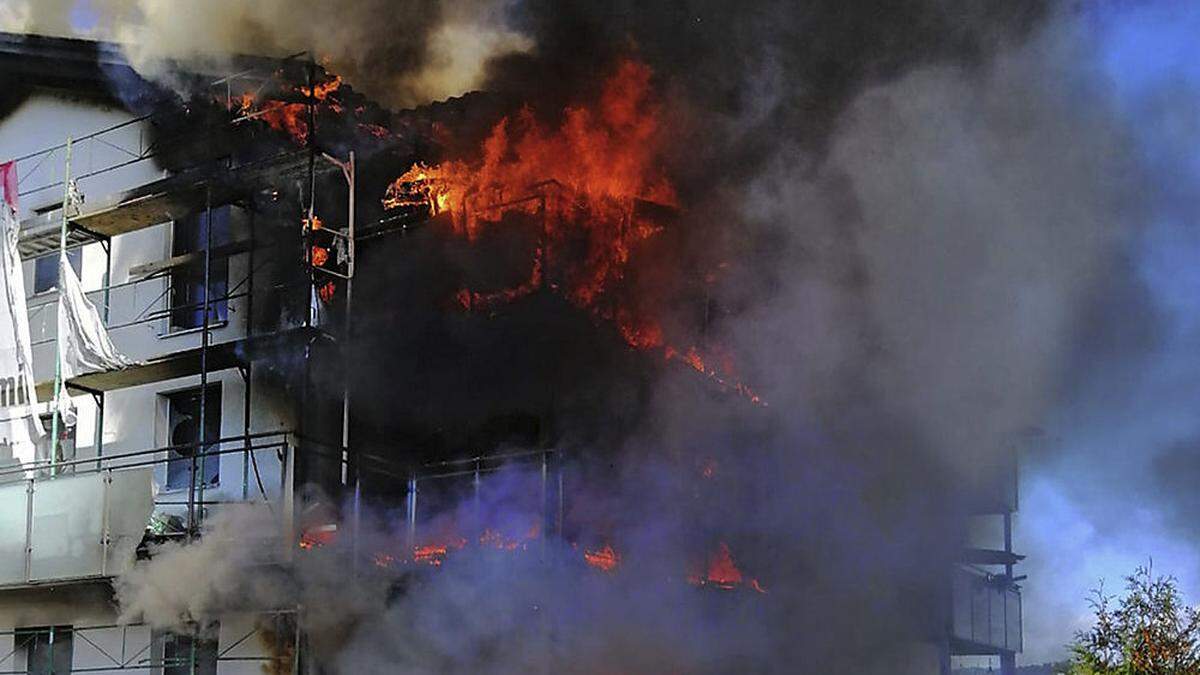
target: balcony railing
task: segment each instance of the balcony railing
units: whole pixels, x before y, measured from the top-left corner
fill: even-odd
[[[169,322],[173,312],[186,312],[200,307],[171,305],[170,279],[166,277],[150,277],[88,292],[87,297],[99,310],[114,343],[125,355],[135,360],[143,360],[181,349],[198,346],[199,338],[191,331],[170,331]],[[40,381],[45,373],[43,361],[49,360],[52,374],[52,352],[57,333],[58,295],[53,293],[31,298],[28,304],[30,334]],[[249,294],[248,274],[243,269],[236,280],[231,269],[231,281],[227,293],[210,299],[210,305],[225,303],[228,321],[213,324],[214,342],[245,337],[245,325],[242,309]],[[179,337],[168,341],[159,339],[166,336]]]
[[[36,649],[44,662],[70,666],[70,673],[114,674],[127,672],[158,673],[171,669],[200,673],[214,666],[221,672],[231,669],[236,672],[291,672],[289,667],[299,636],[295,610],[278,610],[241,614],[223,619],[217,631],[215,648],[206,654],[190,650],[183,654],[172,654],[164,647],[171,634],[154,630],[148,625],[138,623],[82,626],[52,626],[0,631],[0,675],[23,675],[34,671],[29,665],[29,654]],[[54,656],[57,650],[65,651],[64,655]],[[262,626],[271,626],[268,632]]]
[[[978,653],[994,653],[998,651],[1020,652],[1022,648],[1022,600],[1020,591],[1003,576],[987,575],[961,567],[955,569],[953,580],[953,604],[951,637]]]
[[[291,497],[292,445],[286,433],[272,432],[219,439],[208,443],[178,446],[53,462],[46,460],[0,468],[0,586],[15,586],[110,577],[126,571],[133,563],[136,550],[150,528],[157,537],[165,538],[186,536],[189,515],[197,525],[206,514],[228,503],[261,502],[287,503]],[[242,455],[240,484],[232,479],[220,485],[203,485],[198,479],[205,474],[199,469],[193,473],[194,490],[162,490],[170,461],[195,457],[196,465],[238,455]]]

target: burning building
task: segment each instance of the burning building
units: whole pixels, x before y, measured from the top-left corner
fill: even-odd
[[[677,104],[651,62],[665,60],[649,46],[586,64],[588,75],[530,96],[541,73],[515,55],[495,63],[495,77],[517,83],[396,112],[356,90],[323,54],[232,58],[220,67],[178,67],[170,87],[144,79],[115,46],[100,42],[8,35],[0,41],[0,70],[21,81],[0,103],[0,147],[15,159],[36,393],[46,427],[57,432],[31,461],[10,460],[0,490],[6,516],[0,552],[0,669],[27,672],[618,672],[949,672],[952,654],[995,654],[1010,673],[1021,648],[1021,597],[1011,540],[1017,470],[1009,446],[948,469],[923,449],[928,434],[864,383],[885,347],[850,350],[849,363],[793,347],[820,329],[755,318],[758,311],[794,312],[758,302],[790,283],[779,264],[779,234],[761,223],[741,232],[731,204],[745,198],[711,176],[748,171],[749,161],[684,144],[713,114]],[[55,319],[61,248],[128,364],[71,376],[55,374],[63,343]],[[869,283],[843,241],[815,241],[803,255],[851,295]],[[832,296],[801,297],[877,336],[854,303]],[[821,138],[829,113],[816,110],[802,128]],[[984,543],[971,544],[970,524],[999,524]],[[810,358],[822,366],[795,372],[789,358]],[[762,141],[747,136],[739,153],[758,152]]]

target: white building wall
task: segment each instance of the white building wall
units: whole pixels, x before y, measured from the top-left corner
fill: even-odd
[[[130,275],[131,268],[171,256],[172,227],[170,222],[115,237],[111,243],[110,289],[108,296],[110,334],[121,353],[139,361],[200,346],[200,331],[171,332],[166,318],[146,322],[145,316],[167,308],[167,278],[138,281]],[[0,123],[0,159],[30,154],[64,142],[68,134],[78,137],[135,119],[130,113],[63,95],[48,93],[35,95]],[[199,386],[198,376],[113,391],[106,395],[101,446],[104,455],[143,451],[167,445],[164,394]],[[144,121],[103,135],[103,142],[78,141],[73,150],[72,175],[81,176],[133,159],[128,153],[145,147],[151,140]],[[50,156],[41,155],[17,163],[22,191],[34,191],[22,197],[22,217],[30,217],[36,209],[61,204],[62,186],[41,191],[36,188],[61,180],[65,156],[60,149]],[[28,297],[36,376],[39,382],[53,381],[57,298],[53,291]],[[88,202],[97,202],[166,175],[151,158],[108,173],[78,179],[78,186]],[[244,384],[236,370],[210,373],[210,381],[220,382],[222,390],[222,437],[243,435]],[[81,280],[92,301],[103,310],[106,255],[99,243],[83,247]],[[72,397],[80,418],[75,437],[78,459],[97,455],[96,430],[97,406],[89,394]],[[217,344],[245,336],[248,316],[245,297],[229,300],[228,323],[213,327],[209,344]],[[244,456],[239,453],[221,457],[221,485],[214,499],[242,498]],[[251,416],[251,433],[280,431],[290,427],[280,406],[255,406]],[[272,449],[256,453],[263,486],[279,487],[280,465]],[[242,284],[250,270],[248,253],[229,258],[229,288]],[[233,217],[231,225],[233,240],[248,236],[244,218]],[[33,291],[33,261],[26,261],[26,288]],[[258,491],[251,467],[246,468],[247,481]],[[256,402],[270,396],[260,388],[255,394]],[[165,485],[165,466],[159,468],[161,483]]]
[[[0,655],[11,654],[0,666],[0,671],[23,671],[23,653],[12,648],[14,628],[70,624],[80,632],[73,642],[76,667],[109,668],[114,672],[153,673],[147,665],[151,632],[144,626],[86,629],[117,622],[109,588],[101,583],[84,585],[0,590]],[[145,308],[165,308],[166,279],[134,283],[129,268],[171,256],[171,225],[166,223],[112,239],[109,309],[112,336],[119,350],[138,360],[199,346],[199,332],[170,333],[165,320],[129,326]],[[0,122],[0,161],[29,154],[63,142],[67,135],[80,136],[134,119],[129,113],[86,100],[49,92],[36,94]],[[198,375],[106,393],[101,445],[104,456],[149,450],[168,445],[165,394],[199,386]],[[117,170],[91,176],[85,175],[129,159],[150,140],[144,123],[135,123],[104,137],[104,143],[81,141],[73,149],[72,172],[89,204],[164,176],[154,161],[141,161]],[[62,202],[62,186],[36,189],[61,180],[64,163],[62,150],[18,162],[22,218]],[[39,381],[53,378],[55,295],[48,293],[29,298],[36,371]],[[260,497],[254,474],[240,452],[220,457],[220,486],[206,491],[205,499],[226,501]],[[221,436],[242,436],[245,386],[237,369],[209,373],[209,380],[221,385]],[[255,382],[250,432],[281,431],[290,428],[285,407],[273,400],[266,386]],[[97,406],[90,395],[73,396],[79,419],[76,435],[77,458],[97,456]],[[102,306],[107,256],[99,243],[83,247],[81,279],[93,302]],[[280,496],[281,467],[275,447],[256,451],[259,475],[270,497]],[[246,335],[245,299],[230,301],[228,324],[212,330],[212,345]],[[230,616],[221,621],[221,651],[254,630],[254,616]],[[253,659],[267,654],[260,638],[250,636],[228,654]],[[262,673],[260,661],[221,662],[220,674]],[[246,277],[249,257],[244,254],[229,259],[230,288]],[[187,492],[163,490],[155,497],[158,502],[185,501]],[[183,505],[160,504],[159,510],[180,515],[187,510]],[[33,288],[33,261],[25,261],[27,291]],[[166,463],[156,467],[156,483],[166,485]],[[111,658],[127,661],[125,669],[116,668]],[[245,237],[234,223],[233,238]]]

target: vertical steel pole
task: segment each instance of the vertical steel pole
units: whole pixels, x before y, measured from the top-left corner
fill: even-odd
[[[204,227],[204,244],[202,322],[200,353],[200,378],[198,438],[191,457],[188,504],[189,526],[189,540],[194,538],[200,520],[203,516],[204,483],[206,479],[205,461],[207,448],[206,443],[208,374],[207,369],[207,348],[209,344],[211,291],[212,205],[211,185],[206,190],[206,203]],[[199,468],[199,485],[197,488],[197,468]],[[200,457],[197,467],[197,453]]]
[[[548,452],[543,448],[541,459],[540,481],[541,483],[541,501],[540,505],[541,513],[540,534],[542,555],[544,561],[551,519],[549,511],[548,478]]]
[[[104,325],[108,326],[110,315],[112,257],[111,252],[111,238],[102,240],[101,244],[105,252],[105,269],[103,277],[103,307],[102,318]],[[103,427],[105,408],[105,393],[101,390],[94,397],[97,409],[95,428],[94,443],[97,460],[97,470],[101,469],[103,452]]]
[[[415,554],[416,520],[417,498],[417,482],[415,475],[408,481],[408,492],[406,506],[407,534],[407,555],[412,556]]]
[[[60,406],[63,385],[62,358],[62,346],[63,336],[56,329],[55,352],[55,380],[52,417],[52,433],[50,459],[50,473],[54,475],[59,450]],[[71,174],[72,138],[68,135],[65,150],[64,189],[60,226],[59,266],[62,262],[61,257],[65,255],[66,248],[71,190]],[[58,310],[62,312],[62,281],[60,272]]]
[[[1010,511],[1003,514],[1004,540],[1004,549],[1007,554],[1012,554],[1013,550],[1012,545],[1013,534],[1012,523],[1012,516]],[[1013,575],[1013,565],[1010,557],[1010,561],[1005,563],[1006,576],[1009,583],[1012,583]]]
[[[352,481],[353,505],[352,521],[353,550],[357,555],[361,515],[361,459],[350,449],[351,402],[350,352],[352,339],[352,314],[356,205],[356,175],[355,154],[351,150],[344,173],[348,186],[347,251],[348,255],[344,320],[344,333],[342,346],[344,387],[342,418],[342,446],[348,466],[348,478]]]
[[[98,471],[102,468],[103,444],[103,432],[105,409],[105,397],[104,392],[100,391],[95,394],[94,399],[97,410],[95,425],[95,432],[94,443],[96,450],[96,467]]]
[[[252,444],[250,439],[252,392],[252,359],[247,359],[244,372],[243,413],[244,452],[242,467],[242,500],[248,500],[248,480],[249,466],[252,460],[251,455],[251,448]],[[254,318],[253,309],[254,288],[253,284],[254,272],[254,251],[257,244],[255,238],[255,222],[253,209],[249,209],[249,231],[250,247],[248,253],[246,284],[247,288],[246,308],[245,317],[245,335],[247,342],[252,335]]]
[[[559,539],[561,540],[563,535],[564,521],[564,477],[561,457],[556,457],[558,465],[557,470],[557,509],[556,528]]]

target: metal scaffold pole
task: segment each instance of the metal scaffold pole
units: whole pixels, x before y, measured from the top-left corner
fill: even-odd
[[[206,467],[207,439],[207,415],[208,383],[207,360],[210,335],[211,279],[212,217],[212,203],[211,186],[206,190],[206,205],[203,224],[204,236],[202,323],[200,353],[200,371],[199,418],[197,436],[197,445],[193,448],[190,465],[190,474],[188,500],[188,539],[194,539],[200,520],[203,516],[204,485],[207,475]],[[199,474],[199,485],[197,486],[197,470]]]
[[[52,435],[49,461],[51,475],[56,472],[59,444],[61,399],[63,386],[63,337],[61,330],[57,330],[55,341],[55,374],[52,419]],[[71,199],[71,174],[72,138],[68,135],[65,146],[64,189],[60,222],[59,253],[61,266],[61,256],[65,255]],[[58,312],[62,311],[62,281],[60,277],[59,284],[59,303]]]

